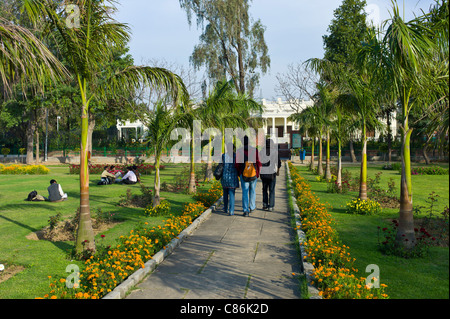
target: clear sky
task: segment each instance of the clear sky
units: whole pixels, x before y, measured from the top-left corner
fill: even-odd
[[[288,64],[305,61],[310,58],[323,58],[323,43],[322,36],[326,34],[328,26],[333,18],[333,11],[340,6],[343,0],[253,0],[251,7],[251,15],[255,20],[259,18],[266,27],[265,35],[271,59],[271,67],[269,72],[261,78],[260,89],[254,93],[258,98],[261,92],[262,97],[271,101],[278,97],[274,89],[277,83],[276,78],[277,73],[284,73]],[[189,58],[198,40],[201,31],[197,29],[194,18],[192,27],[188,25],[186,14],[180,7],[178,0],[119,0],[117,20],[130,26],[132,33],[132,39],[129,44],[131,53],[137,65],[152,59],[159,59],[189,68]],[[391,0],[367,0],[367,12],[378,21],[388,20],[391,7]],[[405,18],[410,19],[422,9],[426,12],[434,0],[398,0],[399,8],[404,8]]]

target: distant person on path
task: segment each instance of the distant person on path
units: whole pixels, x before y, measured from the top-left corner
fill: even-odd
[[[250,213],[256,209],[256,188],[257,180],[259,177],[261,165],[258,152],[255,148],[249,145],[249,140],[248,136],[244,136],[244,144],[243,148],[239,149],[236,155],[236,168],[240,177],[242,190],[242,201],[244,216],[249,216]]]
[[[132,168],[133,167],[127,167],[127,172],[123,178],[121,182],[125,184],[130,184],[130,185],[138,183],[137,182],[137,177]]]
[[[51,202],[55,202],[65,200],[69,199],[67,193],[64,193],[60,184],[58,184],[56,180],[52,179],[50,182],[50,187],[49,185],[48,190],[49,196],[47,200]]]
[[[101,175],[101,185],[103,185],[112,184],[114,181],[116,177],[116,176],[108,171],[108,166],[106,166],[105,165],[104,170]]]
[[[235,166],[236,162],[236,155],[234,151],[234,147],[233,143],[227,143],[227,151],[222,155],[223,171],[221,182],[223,190],[224,212],[225,214],[234,215],[235,201],[235,194],[236,188],[239,188],[239,182],[237,170]]]
[[[263,163],[261,169],[260,176],[262,181],[263,203],[263,210],[273,211],[275,204],[275,194],[276,176],[279,176],[279,171],[281,167],[281,162],[280,157],[278,151],[278,146],[271,139],[267,139],[265,147],[260,151],[260,158]]]

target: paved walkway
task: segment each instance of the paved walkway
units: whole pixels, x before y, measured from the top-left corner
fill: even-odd
[[[127,299],[285,299],[300,299],[299,281],[291,274],[299,272],[299,259],[294,243],[293,233],[290,223],[286,185],[285,168],[284,164],[277,179],[275,211],[271,212],[262,210],[262,182],[258,180],[256,198],[257,209],[247,217],[242,217],[242,195],[240,189],[236,192],[235,216],[224,215],[221,207],[214,213],[146,278],[128,295]]]

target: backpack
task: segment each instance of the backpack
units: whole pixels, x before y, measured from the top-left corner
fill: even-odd
[[[33,190],[35,191],[30,192],[28,195],[27,199],[25,200],[30,201],[31,201],[38,195],[37,191]]]
[[[244,182],[250,182],[256,179],[257,178],[256,174],[256,170],[254,165],[255,164],[249,161],[245,161],[243,173],[242,172]]]

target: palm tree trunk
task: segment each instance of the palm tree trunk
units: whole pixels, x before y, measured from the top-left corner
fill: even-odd
[[[338,154],[337,173],[337,179],[336,181],[339,191],[342,189],[342,161],[341,146],[341,142],[339,138],[338,141]]]
[[[209,137],[208,152],[208,156],[207,167],[205,175],[205,181],[210,181],[213,179],[212,164],[212,154],[211,156],[212,150],[211,141],[211,137]]]
[[[412,192],[411,171],[410,148],[410,141],[412,130],[408,126],[408,120],[406,119],[405,121],[403,142],[402,151],[402,163],[401,186],[400,200],[399,223],[396,238],[396,243],[400,246],[410,249],[414,247],[416,243],[416,240],[414,231],[413,208]]]
[[[89,114],[89,118],[88,135],[88,150],[92,157],[93,151],[93,142],[92,140],[93,134],[95,127],[95,119],[94,115],[90,112]]]
[[[352,163],[357,163],[357,161],[354,150],[353,141],[354,140],[350,139],[349,144],[350,152]]]
[[[196,192],[196,188],[195,169],[195,155],[194,142],[194,138],[192,138],[191,141],[190,160],[190,176],[188,188],[188,193],[191,194],[195,193]]]
[[[331,180],[331,169],[330,164],[331,166],[330,159],[330,135],[328,130],[327,132],[327,138],[326,163],[325,177],[327,181]]]
[[[315,137],[313,137],[312,139],[311,154],[311,158],[310,169],[312,172],[315,168],[315,158],[314,154],[315,150]]]
[[[35,129],[34,116],[34,112],[32,109],[30,112],[30,118],[28,124],[26,135],[27,135],[27,147],[26,164],[30,165],[33,164],[34,157],[33,154],[34,134]]]
[[[39,141],[40,143],[39,138],[39,130],[40,129],[36,128],[36,133],[35,131],[36,137],[36,142],[35,149],[36,155],[36,159],[35,161],[36,165],[39,165],[40,161],[40,156]]]
[[[95,246],[94,235],[90,213],[89,194],[89,180],[88,157],[88,129],[89,125],[88,114],[88,106],[85,92],[86,85],[82,86],[80,85],[83,102],[83,106],[81,120],[81,140],[80,163],[80,214],[75,246],[76,253],[80,253],[87,250],[94,254],[95,250]]]
[[[161,200],[160,197],[160,156],[161,158],[160,152],[157,151],[155,154],[155,171],[154,190],[153,203],[153,207],[155,207],[159,205]]]
[[[427,154],[428,144],[430,140],[431,139],[427,139],[427,141],[423,144],[422,153],[426,163],[426,165],[429,165],[430,164],[430,160]]]
[[[322,135],[320,132],[319,141],[319,151],[318,168],[318,174],[319,176],[323,176],[324,172],[323,171],[322,160],[323,155],[322,144]]]
[[[362,200],[366,200],[368,199],[367,194],[367,144],[366,127],[364,123],[363,130],[363,142],[362,155],[361,164],[360,183],[359,198]]]

